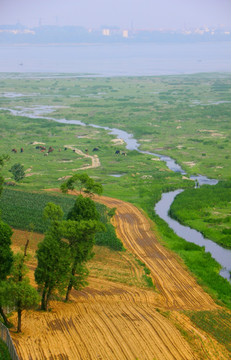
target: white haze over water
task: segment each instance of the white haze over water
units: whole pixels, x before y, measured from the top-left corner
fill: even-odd
[[[230,42],[224,42],[222,43],[205,43],[183,44],[155,44],[151,43],[145,44],[85,44],[72,46],[68,45],[60,45],[56,46],[44,45],[30,45],[25,46],[21,45],[14,46],[10,45],[0,45],[0,72],[23,72],[28,73],[32,72],[71,73],[85,73],[96,74],[102,76],[143,76],[185,74],[205,72],[231,72],[231,47]]]

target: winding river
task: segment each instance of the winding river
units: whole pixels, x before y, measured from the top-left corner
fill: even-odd
[[[162,194],[162,198],[155,206],[155,211],[175,232],[179,236],[189,242],[191,242],[204,247],[206,252],[210,252],[212,257],[220,264],[222,268],[219,274],[230,281],[231,261],[231,250],[223,248],[212,241],[203,237],[203,235],[199,232],[186,226],[181,225],[177,221],[172,219],[168,214],[169,209],[176,196],[184,190],[179,189],[177,190]],[[167,156],[145,151],[138,150],[140,145],[133,136],[125,131],[119,129],[100,126],[93,124],[86,124],[78,120],[72,120],[60,119],[44,116],[42,115],[54,112],[56,108],[52,106],[35,106],[37,107],[30,108],[22,107],[17,109],[0,108],[2,110],[7,110],[16,116],[25,116],[36,119],[41,118],[67,124],[73,124],[83,126],[89,126],[105,130],[119,138],[123,139],[126,144],[126,148],[129,150],[136,150],[142,153],[148,154],[159,157],[163,161],[165,162],[168,168],[175,172],[178,172],[184,175],[186,174],[179,164],[177,164],[175,160]],[[204,176],[199,175],[197,176],[192,176],[191,179],[196,181],[200,185],[206,184],[210,185],[214,185],[218,183],[218,181],[214,179],[209,179]]]

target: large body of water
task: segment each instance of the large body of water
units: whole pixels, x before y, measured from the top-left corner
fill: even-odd
[[[28,73],[32,72],[71,73],[86,73],[97,74],[101,76],[142,76],[163,75],[186,74],[205,72],[231,72],[231,42],[210,42],[178,44],[180,43],[160,44],[156,43],[100,44],[58,45],[0,45],[0,72],[23,72]]]

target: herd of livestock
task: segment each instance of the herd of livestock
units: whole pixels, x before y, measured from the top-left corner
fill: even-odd
[[[54,148],[51,146],[50,145],[48,149],[44,146],[42,145],[38,145],[34,148],[41,151],[40,152],[44,153],[44,156],[46,156],[54,151]],[[120,154],[126,156],[127,154],[126,152],[118,150],[117,151],[116,149],[115,154]],[[100,148],[96,147],[92,149],[93,152],[98,151],[100,150],[98,149]],[[15,153],[17,153],[18,152],[16,148],[13,148],[11,151]],[[21,147],[19,151],[21,153],[23,153],[24,152],[24,148]],[[88,149],[85,149],[85,153],[88,154]],[[64,147],[64,151],[68,150],[68,148],[66,147]],[[59,148],[58,151],[61,152],[61,148]],[[74,149],[71,151],[75,152],[75,149]]]

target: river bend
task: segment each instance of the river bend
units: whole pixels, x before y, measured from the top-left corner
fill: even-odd
[[[162,198],[155,206],[156,213],[172,228],[177,235],[189,242],[194,243],[200,246],[204,246],[206,252],[210,252],[213,258],[220,264],[222,268],[219,274],[230,281],[231,261],[231,250],[223,248],[214,242],[206,238],[199,232],[186,226],[184,226],[171,218],[168,214],[170,207],[176,196],[184,190],[179,189],[177,190],[162,194]],[[67,124],[73,124],[83,126],[88,126],[105,130],[119,138],[123,139],[126,144],[126,148],[129,150],[136,150],[141,153],[149,154],[160,158],[160,160],[164,161],[170,170],[181,173],[182,175],[186,175],[185,171],[171,157],[155,153],[139,150],[140,145],[133,135],[119,129],[106,127],[93,124],[86,124],[78,120],[72,120],[60,119],[44,116],[42,115],[51,113],[55,111],[55,106],[39,106],[41,105],[30,108],[22,107],[16,109],[0,108],[0,110],[5,110],[9,111],[16,116],[25,116],[37,119],[41,118]],[[191,179],[196,181],[200,185],[206,184],[209,185],[214,185],[219,182],[215,179],[209,179],[205,176],[200,175],[196,176],[191,176]]]

